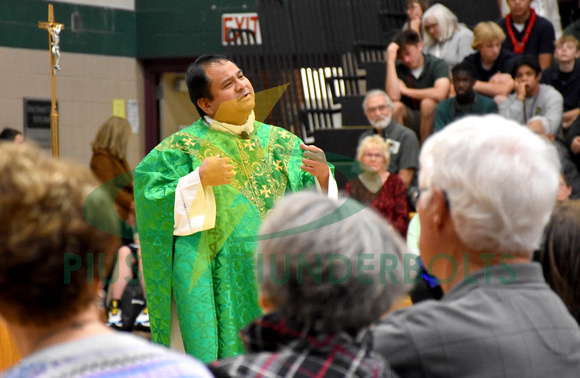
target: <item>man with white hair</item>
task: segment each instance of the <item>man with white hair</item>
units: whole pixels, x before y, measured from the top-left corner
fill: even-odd
[[[366,132],[361,135],[359,142],[366,137],[375,134],[381,135],[389,145],[390,161],[388,171],[399,176],[407,189],[411,186],[417,186],[417,172],[419,167],[419,163],[418,159],[420,147],[416,134],[410,129],[395,122],[392,118],[392,113],[393,103],[385,91],[378,89],[368,91],[363,101],[362,106],[366,116],[373,129]]]
[[[545,282],[540,265],[531,261],[533,251],[538,247],[543,229],[551,214],[558,193],[560,164],[554,147],[515,122],[494,115],[466,117],[450,125],[427,140],[420,155],[421,172],[419,178],[421,195],[418,206],[421,228],[419,247],[426,268],[439,279],[445,296],[439,301],[426,301],[386,316],[374,329],[376,350],[387,359],[397,374],[407,377],[529,377],[576,376],[580,370],[580,329],[560,299]]]
[[[580,198],[580,175],[576,166],[571,157],[571,151],[566,146],[563,140],[559,138],[557,138],[552,134],[549,120],[543,116],[535,116],[527,122],[527,127],[535,133],[541,136],[552,143],[557,150],[561,165],[561,172],[564,176],[572,191],[569,197],[571,199],[576,199]]]

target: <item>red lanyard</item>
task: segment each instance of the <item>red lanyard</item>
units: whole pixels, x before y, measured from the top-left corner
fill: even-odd
[[[418,99],[412,98],[411,98],[414,108],[419,109],[420,109],[420,102]],[[408,76],[409,84],[409,88],[413,89],[414,88],[413,83],[413,77],[410,73]]]
[[[508,14],[505,19],[507,32],[513,46],[514,53],[518,54],[522,54],[528,41],[533,27],[537,19],[535,10],[532,8],[530,8],[530,15],[526,29],[523,37],[521,42],[518,42],[515,36],[515,34],[511,23],[512,19],[511,13]]]

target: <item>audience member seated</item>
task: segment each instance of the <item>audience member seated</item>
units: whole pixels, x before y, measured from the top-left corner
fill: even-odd
[[[580,201],[568,201],[557,205],[544,232],[543,241],[536,256],[542,266],[545,279],[552,289],[559,295],[574,318],[580,325],[580,252]]]
[[[467,115],[481,115],[494,113],[498,112],[497,104],[490,98],[481,94],[477,94],[474,90],[476,71],[475,67],[469,62],[465,61],[453,67],[452,74],[452,80],[456,96],[447,99],[439,103],[436,108],[435,124],[434,129],[435,132],[439,131],[452,122]]]
[[[393,377],[390,367],[373,349],[372,334],[368,327],[390,308],[398,297],[405,292],[403,257],[405,250],[404,242],[375,211],[352,200],[342,203],[311,191],[289,195],[279,202],[262,224],[258,249],[258,274],[261,278],[259,301],[266,314],[253,322],[240,332],[247,354],[214,362],[210,367],[217,377],[387,377]],[[389,265],[386,272],[382,267]]]
[[[580,42],[573,36],[567,35],[558,39],[554,56],[558,65],[553,65],[545,69],[542,73],[542,77],[540,83],[551,85],[562,94],[564,100],[563,129],[565,133],[572,123],[577,119],[580,112],[580,64],[576,64],[576,59],[580,58]]]
[[[412,129],[417,135],[421,143],[432,133],[436,104],[447,97],[450,88],[449,69],[444,61],[427,54],[423,54],[423,45],[417,33],[413,31],[403,31],[397,35],[389,45],[386,52],[386,92],[394,103],[393,108],[393,117],[395,121]],[[398,56],[400,61],[396,62]]]
[[[561,173],[560,176],[559,189],[557,199],[557,201],[562,202],[570,200],[570,196],[572,192],[572,188],[571,187],[566,180],[565,176]]]
[[[109,192],[115,199],[115,208],[120,218],[121,233],[124,240],[124,246],[120,247],[117,260],[117,270],[121,275],[111,283],[112,298],[108,307],[108,325],[117,329],[130,330],[134,326],[147,330],[149,326],[148,312],[146,306],[137,317],[135,324],[122,324],[123,315],[121,308],[121,300],[128,281],[126,276],[134,271],[142,272],[140,250],[136,249],[136,256],[139,261],[138,268],[132,268],[132,264],[128,264],[132,252],[129,245],[135,242],[133,228],[136,229],[135,220],[135,209],[132,179],[129,165],[126,159],[127,148],[133,132],[128,121],[113,115],[105,121],[99,129],[92,144],[93,155],[90,162],[91,171],[102,183],[106,183]],[[143,275],[139,274],[140,282],[145,295]]]
[[[556,39],[562,37],[562,28],[558,2],[563,2],[569,0],[532,0],[530,6],[536,10],[537,14],[545,18],[552,23],[553,28],[554,27]],[[510,11],[506,0],[498,0],[499,9],[502,16],[505,17]]]
[[[395,174],[386,170],[389,165],[389,148],[384,139],[378,135],[373,135],[365,138],[360,142],[357,151],[357,160],[363,164],[360,164],[362,172],[346,184],[345,190],[348,195],[366,205],[370,205],[374,208],[397,229],[402,236],[406,237],[409,220],[409,209],[405,187],[400,178]]]
[[[523,54],[535,56],[538,60],[542,70],[548,67],[552,64],[552,58],[554,50],[555,33],[553,25],[546,19],[538,15],[534,9],[530,7],[531,0],[506,0],[511,12],[498,23],[507,37],[503,43],[503,47],[519,55]]]
[[[362,106],[366,116],[373,129],[363,133],[359,139],[359,143],[366,137],[375,134],[384,137],[389,147],[390,159],[388,171],[398,175],[407,190],[415,191],[417,185],[417,174],[419,167],[418,157],[419,155],[419,143],[417,137],[413,131],[406,127],[399,124],[392,119],[392,113],[393,103],[386,93],[382,90],[372,90],[366,93]]]
[[[493,98],[499,104],[513,91],[514,85],[514,81],[511,75],[511,70],[513,62],[516,56],[513,52],[502,48],[502,43],[506,38],[504,32],[496,23],[489,21],[485,21],[477,24],[474,29],[474,39],[472,47],[478,51],[466,57],[465,60],[470,62],[476,67],[477,71],[476,81],[474,87],[474,91]]]
[[[456,15],[443,5],[439,4],[435,4],[423,13],[422,32],[424,47],[424,53],[432,55],[445,61],[450,69],[460,62],[467,56],[473,52],[471,45],[473,41],[473,32],[464,25],[459,23]]]
[[[406,12],[408,19],[403,25],[402,30],[412,30],[421,35],[421,27],[422,17],[424,13],[432,4],[432,0],[406,0]]]
[[[97,307],[98,293],[103,286],[99,275],[110,263],[118,239],[99,228],[114,221],[115,216],[110,198],[100,192],[90,194],[99,184],[86,168],[45,156],[39,150],[26,145],[1,144],[0,149],[0,172],[1,180],[0,217],[8,221],[0,222],[0,317],[4,319],[24,359],[2,377],[76,377],[101,376],[134,377],[150,376],[171,377],[211,377],[204,365],[191,358],[177,354],[134,335],[113,331],[102,322],[102,310]]]
[[[526,128],[497,115],[465,117],[429,138],[422,149],[420,157],[421,170],[419,179],[422,193],[417,205],[421,224],[420,243],[421,257],[427,269],[439,279],[444,295],[440,301],[425,301],[388,315],[374,327],[375,347],[389,362],[394,371],[402,377],[521,377],[576,376],[580,368],[580,328],[561,300],[545,282],[540,264],[531,262],[533,251],[539,246],[543,229],[551,214],[557,196],[559,163],[555,149]]]
[[[22,132],[12,128],[4,128],[0,134],[0,142],[5,141],[12,142],[16,144],[20,144],[24,143],[24,137],[22,133]]]
[[[567,196],[572,199],[576,199],[580,198],[580,175],[578,170],[571,158],[571,153],[562,139],[556,137],[552,134],[548,119],[543,116],[535,116],[527,122],[527,127],[535,133],[541,136],[554,145],[558,153],[561,166],[561,171],[572,190],[572,192]]]
[[[558,137],[562,138],[562,132],[561,128],[563,112],[563,98],[561,94],[550,85],[540,84],[541,75],[541,69],[536,58],[528,55],[517,56],[512,68],[512,76],[515,81],[515,92],[508,96],[506,100],[499,106],[499,113],[503,116],[524,125],[535,115],[540,115],[544,116],[548,119],[550,126],[550,133]]]

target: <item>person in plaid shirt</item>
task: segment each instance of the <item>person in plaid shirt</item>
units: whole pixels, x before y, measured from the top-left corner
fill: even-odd
[[[378,213],[351,199],[341,202],[313,192],[302,192],[287,196],[277,205],[263,223],[260,232],[257,262],[257,274],[260,287],[260,303],[266,314],[243,329],[240,333],[248,354],[213,362],[209,366],[216,377],[395,377],[388,363],[373,351],[372,335],[367,327],[386,313],[398,296],[409,288],[403,281],[403,254],[406,246],[399,235]]]

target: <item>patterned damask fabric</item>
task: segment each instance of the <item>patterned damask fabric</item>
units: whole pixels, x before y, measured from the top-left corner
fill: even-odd
[[[243,347],[237,335],[240,329],[261,314],[257,301],[255,257],[256,235],[262,220],[285,193],[298,191],[314,185],[314,177],[300,169],[302,154],[299,138],[283,129],[256,122],[254,130],[248,139],[209,129],[200,119],[191,126],[169,137],[152,150],[138,166],[135,173],[135,199],[153,341],[169,346],[171,317],[171,290],[174,294],[185,348],[188,353],[206,362],[243,353]],[[173,237],[174,220],[173,216],[175,189],[180,178],[194,171],[204,159],[218,154],[227,158],[234,167],[235,175],[230,185],[213,187],[217,211],[215,228],[188,236]]]

